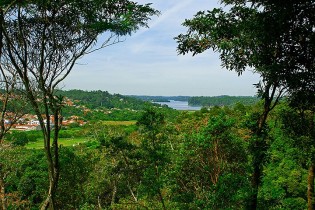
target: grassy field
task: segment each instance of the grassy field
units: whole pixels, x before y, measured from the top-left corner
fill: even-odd
[[[59,145],[62,145],[66,147],[68,146],[72,146],[92,140],[88,137],[74,137],[70,138],[62,137],[58,140]],[[118,126],[128,126],[135,125],[136,123],[136,121],[102,121],[103,125]],[[39,137],[36,141],[32,141],[25,145],[26,148],[29,149],[42,149],[43,147],[43,140],[40,138]],[[74,129],[67,131],[62,131],[60,132],[65,132],[65,134],[69,133],[70,136],[71,134],[71,132],[76,132],[80,130],[81,128],[79,129]]]
[[[84,143],[90,140],[91,139],[85,138],[60,138],[58,141],[59,145],[68,146],[74,146],[80,143]],[[39,140],[35,142],[30,142],[24,146],[28,149],[39,149],[43,148],[43,141]]]
[[[136,121],[103,121],[103,124],[106,125],[123,125],[128,126],[137,124],[136,123]]]

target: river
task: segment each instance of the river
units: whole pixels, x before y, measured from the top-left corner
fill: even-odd
[[[168,107],[178,110],[194,110],[194,111],[202,109],[201,108],[201,106],[192,106],[188,105],[188,101],[180,101],[170,100],[170,102],[154,102],[162,105],[167,105]]]

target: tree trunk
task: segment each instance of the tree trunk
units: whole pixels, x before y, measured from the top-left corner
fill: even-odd
[[[52,210],[56,209],[56,205],[55,198],[56,195],[59,178],[60,169],[59,162],[59,153],[58,140],[60,127],[61,125],[59,121],[59,114],[58,116],[59,111],[55,111],[54,116],[54,134],[52,146],[52,152],[50,144],[51,140],[50,133],[51,127],[50,122],[50,118],[49,114],[46,114],[46,118],[47,122],[46,126],[46,132],[43,132],[45,136],[45,142],[44,140],[45,147],[45,151],[47,159],[48,166],[49,180],[49,189],[48,194],[45,201],[43,203],[41,207],[41,210],[52,209]],[[44,130],[45,126],[41,128]]]
[[[117,182],[115,179],[114,183],[113,190],[112,194],[111,205],[115,204],[117,189]]]
[[[309,168],[308,175],[308,179],[307,194],[308,206],[308,210],[313,210],[315,209],[314,192],[314,180],[315,164],[313,163],[312,162]]]
[[[269,114],[272,101],[272,98],[265,98],[264,107],[263,113],[260,116],[257,123],[257,128],[258,129],[254,130],[254,135],[255,139],[253,139],[251,151],[253,156],[253,161],[252,165],[253,167],[253,171],[251,183],[252,187],[252,193],[247,209],[252,210],[256,210],[257,208],[258,202],[258,198],[259,186],[261,185],[262,167],[265,157],[265,153],[267,148],[266,141],[264,133],[264,127],[266,123]]]
[[[49,169],[49,189],[48,194],[46,198],[41,207],[41,210],[43,210],[52,209],[52,210],[56,209],[55,202],[55,197],[57,189],[57,183],[58,177],[54,169],[51,171],[50,167]]]
[[[248,210],[252,210],[257,209],[258,199],[258,191],[260,184],[261,171],[258,165],[257,165],[255,166],[254,167],[254,171],[252,177],[252,186],[253,190],[249,205]]]
[[[0,175],[0,192],[1,204],[2,210],[6,210],[7,208],[6,204],[7,205],[5,190],[5,186],[4,181],[1,173]]]
[[[48,194],[44,202],[41,207],[41,210],[46,210],[50,208],[51,209],[55,209],[54,200],[52,196],[52,194]]]

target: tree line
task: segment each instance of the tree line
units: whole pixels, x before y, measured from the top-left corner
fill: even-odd
[[[191,97],[189,98],[188,103],[189,105],[194,106],[210,107],[215,106],[231,106],[237,104],[235,103],[240,103],[245,105],[249,105],[257,103],[259,100],[259,98],[257,97],[245,96],[230,96],[224,95],[226,96],[217,96],[209,97],[203,96],[195,97],[197,96]]]
[[[124,109],[143,110],[147,105],[148,107],[149,103],[146,103],[141,100],[134,97],[124,96],[120,94],[110,94],[109,92],[100,90],[96,91],[73,90],[58,90],[58,94],[60,94],[60,95],[68,98],[72,101],[77,101],[73,103],[79,105],[85,105],[86,107],[91,109],[104,108],[110,109],[111,108]]]
[[[145,96],[139,95],[131,95],[131,97],[139,98],[140,99],[145,101],[160,102],[170,102],[170,100],[179,101],[188,101],[190,97],[191,96],[147,96],[143,95]]]

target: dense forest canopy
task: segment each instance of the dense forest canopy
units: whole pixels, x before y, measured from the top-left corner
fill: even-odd
[[[261,104],[246,106],[238,104],[233,107],[214,107],[210,109],[193,112],[181,112],[170,121],[158,108],[147,108],[138,119],[138,124],[108,124],[104,121],[89,123],[82,127],[64,128],[60,133],[61,148],[60,155],[62,178],[56,195],[57,207],[63,209],[75,208],[80,209],[112,208],[121,209],[137,209],[141,208],[156,209],[178,209],[244,209],[251,195],[250,173],[252,169],[249,143],[252,133],[250,127],[256,124],[251,114],[261,108]],[[307,205],[306,191],[308,170],[307,166],[308,158],[312,156],[312,149],[307,146],[312,139],[307,136],[306,121],[311,122],[314,118],[303,119],[299,117],[299,113],[289,107],[287,103],[283,102],[271,114],[270,120],[268,157],[264,165],[265,174],[260,187],[258,209],[305,209]],[[46,160],[40,143],[42,136],[41,131],[35,131],[19,133],[15,131],[4,143],[13,145],[0,151],[0,155],[2,166],[0,172],[4,181],[6,201],[12,208],[30,209],[39,206],[45,198],[45,190],[48,184],[46,178]]]
[[[100,91],[102,90],[94,91],[72,90],[58,90],[57,95],[63,96],[66,104],[71,104],[65,106],[63,110],[63,117],[69,117],[75,115],[87,121],[110,120],[118,121],[121,120],[126,121],[137,120],[140,116],[145,108],[150,107],[159,107],[168,117],[172,116],[177,115],[175,111],[169,108],[160,106],[159,104],[148,102],[141,100],[135,97],[128,96],[124,96],[119,94],[111,94],[106,91]]]
[[[85,105],[89,108],[95,109],[96,108],[127,108],[137,110],[142,110],[149,103],[145,103],[141,100],[137,99],[133,97],[124,96],[120,94],[110,94],[109,92],[100,90],[96,91],[71,90],[66,91],[64,90],[58,90],[57,94],[59,94],[68,98],[74,101],[78,100],[78,104]]]

